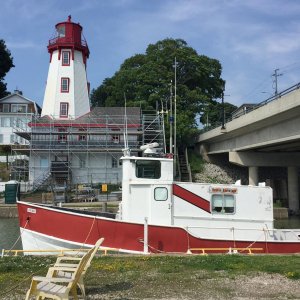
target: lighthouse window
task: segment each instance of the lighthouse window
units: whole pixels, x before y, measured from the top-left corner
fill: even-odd
[[[68,93],[69,91],[69,83],[70,79],[68,78],[61,78],[61,92],[64,93]]]
[[[65,25],[61,25],[57,27],[57,33],[58,37],[65,37]]]
[[[213,194],[211,204],[212,202],[212,212],[216,213],[231,214],[235,213],[235,199],[233,195],[227,194]]]
[[[60,104],[60,117],[68,117],[68,103],[62,102]]]
[[[157,179],[161,177],[161,165],[160,161],[141,160],[137,160],[136,163],[136,177],[138,178],[142,178]]]
[[[69,66],[70,64],[70,52],[68,51],[62,51],[62,65],[65,66]]]

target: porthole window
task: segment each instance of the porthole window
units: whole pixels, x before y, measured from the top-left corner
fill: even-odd
[[[167,188],[163,187],[158,187],[154,189],[154,199],[157,201],[166,201],[168,198],[168,192]]]

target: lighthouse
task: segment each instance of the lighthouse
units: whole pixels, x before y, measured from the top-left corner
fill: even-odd
[[[55,27],[56,30],[55,37],[49,40],[48,49],[50,56],[50,62],[42,110],[42,116],[47,115],[55,119],[69,119],[77,118],[89,112],[90,112],[89,93],[86,70],[87,60],[89,56],[89,49],[87,43],[82,34],[82,25],[71,22],[71,16],[69,16],[67,21],[58,23]]]

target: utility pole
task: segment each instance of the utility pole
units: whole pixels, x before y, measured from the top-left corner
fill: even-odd
[[[225,128],[225,108],[224,99],[224,95],[225,85],[224,85],[222,93],[222,125],[221,130],[224,130]]]
[[[224,98],[225,86],[226,82],[224,81],[222,84],[222,116],[221,120],[222,118],[222,123],[221,130],[224,130],[225,128],[225,109]]]
[[[275,96],[279,95],[278,94],[278,77],[284,75],[281,73],[282,74],[278,74],[279,69],[275,69],[274,72],[274,74],[272,74],[272,77],[274,77],[275,89]]]

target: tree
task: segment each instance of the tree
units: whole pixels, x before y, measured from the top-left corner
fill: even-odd
[[[174,93],[174,63],[176,58],[177,63],[176,67],[177,79],[177,120],[180,120],[177,130],[177,138],[183,143],[192,137],[197,130],[197,126],[195,117],[205,109],[214,99],[221,97],[224,82],[221,78],[222,67],[219,61],[197,53],[193,48],[189,47],[185,41],[181,39],[164,39],[154,44],[150,44],[147,48],[145,54],[137,54],[125,60],[119,69],[112,78],[106,78],[102,85],[92,91],[91,96],[91,102],[92,106],[124,106],[124,93],[126,96],[128,106],[138,106],[145,110],[152,109],[156,109],[162,103],[168,102],[170,95],[170,85],[172,79],[173,81],[173,95]]]
[[[6,158],[6,168],[8,171],[9,167],[9,163],[8,158],[10,153],[11,155],[11,145],[2,145],[0,148],[2,153],[5,154]]]
[[[4,82],[4,79],[6,75],[13,66],[14,68],[13,59],[10,52],[7,48],[4,40],[0,39],[0,99],[4,97],[10,93],[7,92],[6,85]]]
[[[222,103],[212,100],[204,110],[200,118],[201,123],[205,125],[207,127],[211,127],[220,126],[222,122],[223,108]],[[230,117],[233,111],[237,109],[238,108],[234,105],[227,102],[225,102],[224,105],[224,113],[225,121]]]

